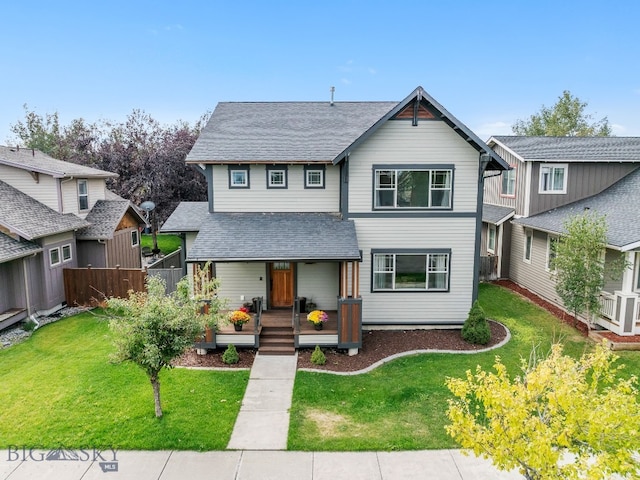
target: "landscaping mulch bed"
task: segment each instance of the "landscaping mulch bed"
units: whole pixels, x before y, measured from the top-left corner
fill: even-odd
[[[425,350],[473,351],[483,349],[500,343],[507,335],[506,329],[500,324],[490,321],[492,337],[489,345],[474,345],[463,340],[459,329],[434,330],[376,330],[363,332],[363,345],[358,354],[350,357],[347,352],[333,348],[322,348],[328,361],[323,367],[311,363],[310,359],[313,349],[300,349],[298,353],[298,368],[309,368],[341,372],[349,372],[363,369],[378,361],[397,353],[415,350]],[[256,353],[254,349],[237,349],[240,356],[240,363],[230,366],[222,363],[223,348],[203,355],[197,355],[195,349],[191,349],[178,359],[176,365],[193,367],[250,368]]]

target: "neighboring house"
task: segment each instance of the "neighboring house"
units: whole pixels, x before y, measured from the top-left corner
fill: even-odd
[[[0,291],[0,317],[5,316],[4,321],[0,321],[0,329],[38,312],[46,312],[56,308],[64,302],[63,267],[77,267],[77,253],[74,232],[89,225],[86,221],[72,214],[62,214],[57,212],[4,182],[0,180],[0,281],[3,285]]]
[[[606,216],[608,235],[605,262],[610,262],[622,254],[630,265],[621,278],[614,280],[607,279],[601,298],[603,309],[599,324],[621,335],[640,334],[640,178],[640,137],[533,137],[495,136],[487,143],[514,168],[498,177],[485,179],[482,250],[482,255],[494,255],[500,258],[499,276],[509,278],[549,301],[562,306],[561,300],[557,294],[550,265],[553,255],[553,244],[563,231],[563,223],[570,217],[587,209]]]
[[[0,320],[4,311],[15,309],[25,311],[16,316],[39,312],[44,313],[57,309],[64,301],[63,268],[92,266],[107,267],[140,268],[139,226],[145,224],[144,218],[132,204],[107,190],[105,181],[117,174],[54,159],[36,150],[0,146],[0,187],[3,197],[0,203],[0,231],[6,235],[0,243],[0,267],[0,283],[12,286],[0,292]],[[26,255],[14,257],[21,252]]]
[[[219,103],[185,161],[201,167],[208,181],[208,202],[182,202],[160,230],[184,234],[186,258],[190,271],[209,260],[222,284],[219,293],[233,307],[252,297],[263,297],[267,309],[292,308],[296,297],[311,298],[320,310],[337,311],[338,331],[334,337],[327,335],[307,340],[349,348],[360,347],[362,328],[463,324],[476,294],[484,171],[508,169],[505,161],[420,87],[400,102],[309,102]],[[305,344],[297,337],[296,345]]]

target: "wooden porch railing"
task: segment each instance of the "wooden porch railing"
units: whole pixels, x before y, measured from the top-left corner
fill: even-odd
[[[617,303],[615,295],[611,294],[607,292],[601,292],[600,297],[601,315],[606,318],[613,321],[617,321],[616,308]]]

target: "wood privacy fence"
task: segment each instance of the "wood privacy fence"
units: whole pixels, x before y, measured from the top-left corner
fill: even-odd
[[[69,306],[79,305],[86,306],[95,306],[103,302],[106,298],[113,297],[127,298],[129,290],[140,291],[145,290],[146,271],[141,269],[103,268],[65,268],[63,272],[64,276],[65,299]]]
[[[490,281],[498,279],[497,271],[498,261],[498,256],[480,256],[480,266],[479,277],[480,281]]]

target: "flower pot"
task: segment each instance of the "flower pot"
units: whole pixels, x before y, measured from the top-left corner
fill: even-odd
[[[322,330],[323,328],[323,323],[321,322],[317,322],[319,323],[314,323],[314,329],[317,330]]]
[[[244,324],[234,324],[234,327],[235,331],[242,331],[243,325]]]

